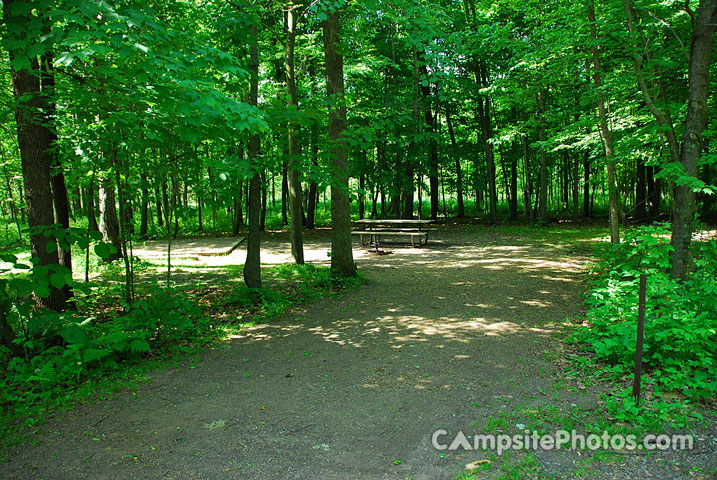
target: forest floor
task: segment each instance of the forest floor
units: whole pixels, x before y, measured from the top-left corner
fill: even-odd
[[[464,478],[708,478],[704,472],[716,464],[714,422],[695,434],[711,444],[712,450],[637,455],[560,450],[511,451],[499,456],[489,451],[436,451],[431,444],[432,433],[440,428],[452,433],[441,438],[447,444],[459,430],[468,436],[485,433],[521,434],[537,422],[552,429],[580,429],[600,403],[599,383],[586,387],[579,378],[565,376],[567,350],[562,342],[564,321],[582,312],[590,244],[601,240],[594,229],[534,234],[525,229],[460,226],[438,231],[424,248],[386,245],[391,254],[373,255],[355,245],[355,257],[368,283],[343,295],[300,306],[268,324],[256,325],[178,366],[152,372],[149,380],[108,400],[99,399],[48,419],[29,444],[19,447],[0,468],[0,477],[8,479],[416,479],[450,479],[464,471]],[[229,255],[204,259],[200,265],[179,264],[176,279],[221,281],[222,264],[243,262],[243,245]],[[275,233],[264,237],[263,260],[271,263],[289,260],[288,235]],[[317,231],[306,236],[307,260],[328,262],[329,232]],[[466,474],[466,465],[479,468],[474,477]]]

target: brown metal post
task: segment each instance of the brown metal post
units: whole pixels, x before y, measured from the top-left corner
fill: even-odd
[[[643,344],[646,302],[646,275],[641,273],[639,280],[638,318],[637,329],[637,338],[635,360],[634,381],[632,394],[635,399],[637,404],[639,404],[641,383]]]

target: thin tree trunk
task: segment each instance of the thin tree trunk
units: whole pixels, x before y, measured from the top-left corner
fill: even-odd
[[[247,211],[248,221],[247,254],[243,272],[245,284],[250,288],[261,288],[260,249],[260,213],[261,178],[258,170],[257,159],[260,149],[260,140],[258,134],[252,134],[249,139],[247,154],[252,167],[253,174],[249,181],[249,189],[248,193],[249,207]],[[250,58],[249,68],[251,76],[249,103],[252,107],[258,104],[258,76],[259,64],[257,30],[256,24],[251,26]]]
[[[482,142],[484,147],[488,185],[489,207],[489,222],[493,224],[497,223],[497,200],[496,171],[493,144],[491,143],[492,133],[490,106],[490,97],[478,97],[478,106],[479,118],[482,129]],[[484,65],[480,65],[476,64],[475,69],[476,82],[484,88],[488,87],[488,81],[487,70]]]
[[[141,217],[140,228],[140,239],[147,239],[148,235],[149,205],[149,191],[148,189],[149,181],[146,174],[142,171],[140,171],[141,195],[141,200],[140,213]]]
[[[365,203],[366,199],[365,186],[365,176],[362,172],[359,179],[359,190],[360,188],[359,197],[359,219],[363,219],[365,215]],[[365,163],[366,161],[366,154],[364,150],[363,157]],[[419,197],[419,210],[420,208],[420,195]]]
[[[446,118],[450,140],[453,148],[453,154],[455,157],[455,164],[457,180],[456,179],[457,199],[457,217],[461,218],[465,217],[465,211],[463,195],[463,184],[462,171],[460,157],[457,152],[455,136],[449,110],[446,106]]]
[[[70,207],[64,174],[57,149],[56,114],[56,105],[54,101],[55,79],[52,64],[54,60],[52,53],[47,53],[41,57],[41,63],[40,67],[41,73],[42,93],[46,107],[44,125],[50,150],[47,152],[51,159],[51,186],[54,209],[54,222],[64,229],[70,229]],[[70,278],[72,274],[72,262],[71,247],[65,242],[58,242],[58,263],[68,269]],[[74,295],[70,285],[66,284],[61,289],[65,304],[71,308],[76,308],[73,299]],[[65,243],[64,249],[62,243]]]
[[[298,133],[299,127],[289,121],[288,130],[288,197],[291,223],[290,228],[291,250],[295,263],[304,264],[303,238],[302,233],[302,192],[299,177],[301,165],[301,153]],[[291,5],[287,10],[287,38],[285,44],[285,60],[287,89],[289,98],[288,105],[289,109],[297,109],[298,105],[295,76],[294,59],[294,48],[296,33],[296,20],[294,10],[297,6]]]
[[[312,181],[309,186],[309,192],[307,201],[306,224],[306,229],[315,229],[315,215],[318,193],[318,186],[316,182]],[[311,161],[314,167],[318,167],[318,146],[316,129],[313,129],[311,144],[312,151],[311,156]]]
[[[288,226],[288,211],[287,207],[288,203],[288,192],[289,188],[288,179],[288,166],[286,160],[282,164],[282,189],[281,193],[282,211],[282,226]],[[284,154],[285,158],[288,154],[288,151],[285,149]]]
[[[583,191],[583,213],[586,218],[588,218],[591,216],[590,199],[590,156],[588,152],[585,152],[583,159],[584,178]]]
[[[539,220],[547,223],[548,219],[547,211],[548,195],[547,189],[548,185],[547,178],[547,167],[546,150],[543,143],[540,148],[539,193],[539,205],[538,209],[539,213]],[[538,119],[539,141],[544,143],[547,139],[546,134],[545,115],[544,117],[545,107],[545,92],[541,85],[538,90]]]
[[[429,182],[431,209],[431,219],[436,220],[438,212],[438,155],[437,143],[435,137],[430,140],[429,163]],[[431,108],[431,99],[430,84],[425,85],[421,85],[421,91],[425,103],[424,110],[424,118],[429,131],[435,133],[434,125],[435,123]],[[424,76],[428,78],[428,72],[425,64],[421,66],[421,71]]]
[[[122,246],[120,240],[119,222],[116,207],[116,201],[114,187],[109,179],[105,178],[100,181],[99,195],[100,211],[100,229],[105,243],[111,243],[117,250],[104,261],[111,262],[122,258]]]
[[[161,228],[164,224],[162,206],[162,199],[159,185],[155,185],[155,201],[157,213],[157,225]]]
[[[611,241],[614,245],[620,242],[619,233],[619,202],[615,176],[614,146],[611,132],[608,125],[606,108],[602,92],[602,73],[601,64],[598,51],[598,40],[595,15],[594,0],[588,0],[587,9],[592,43],[593,71],[600,122],[600,128],[606,155],[607,167],[608,196],[609,200],[609,217],[611,237]]]
[[[264,232],[266,227],[267,200],[266,177],[266,170],[263,170],[260,177],[261,183],[261,212],[260,227],[260,231]]]
[[[647,217],[647,195],[646,172],[646,167],[642,159],[638,158],[636,163],[635,206],[635,220],[640,222],[645,220]]]

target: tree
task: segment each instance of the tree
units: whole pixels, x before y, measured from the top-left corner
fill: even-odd
[[[250,288],[258,288],[262,286],[261,278],[260,255],[261,191],[261,174],[257,164],[260,148],[260,141],[259,134],[250,134],[247,152],[250,163],[251,175],[249,182],[249,207],[247,212],[249,229],[247,240],[247,255],[243,272],[245,284]],[[249,98],[249,105],[256,106],[258,102],[259,60],[257,40],[257,29],[256,24],[251,24],[250,69],[251,76]]]
[[[615,244],[620,242],[619,235],[619,205],[615,176],[615,153],[612,133],[608,125],[607,112],[605,107],[605,103],[602,91],[602,71],[598,47],[598,40],[594,4],[594,0],[588,0],[587,4],[588,20],[590,23],[590,31],[592,42],[593,70],[593,75],[595,86],[599,118],[600,122],[599,124],[605,150],[607,165],[607,173],[610,229],[611,242]]]
[[[35,265],[46,268],[46,276],[50,285],[49,295],[36,298],[39,306],[59,311],[65,310],[67,294],[49,282],[50,277],[59,261],[57,249],[48,245],[56,240],[46,237],[41,228],[52,226],[54,222],[52,193],[50,189],[53,141],[54,136],[46,122],[50,120],[45,112],[52,111],[47,93],[41,91],[41,70],[38,54],[41,50],[40,37],[44,27],[44,13],[41,9],[36,17],[32,12],[32,5],[18,0],[5,0],[3,4],[3,13],[8,39],[8,49],[11,65],[13,90],[16,103],[15,114],[18,144],[20,150],[28,223],[34,231],[31,235],[31,253]]]
[[[332,226],[331,247],[331,268],[339,277],[354,277],[357,272],[353,257],[351,231],[350,206],[348,191],[348,170],[347,149],[344,134],[346,127],[346,108],[344,94],[343,57],[340,51],[340,23],[338,10],[326,10],[323,25],[324,48],[326,67],[326,83],[329,102],[329,120],[328,131],[329,135],[332,173],[331,194],[331,222]]]
[[[301,184],[299,179],[301,163],[298,128],[289,120],[288,131],[288,197],[291,223],[290,227],[292,256],[297,264],[304,264],[302,231],[302,193]],[[290,5],[286,11],[286,26],[287,34],[285,42],[285,62],[287,90],[289,95],[288,106],[289,111],[298,107],[294,61],[294,51],[296,32],[296,24],[295,5]]]
[[[700,0],[696,18],[694,17],[690,51],[688,76],[689,86],[687,115],[685,121],[685,128],[681,148],[681,163],[686,177],[695,179],[698,173],[698,161],[702,153],[705,143],[702,135],[707,123],[709,88],[709,71],[714,43],[715,31],[717,24],[717,0]],[[674,250],[671,259],[671,277],[685,279],[690,263],[689,248],[694,227],[694,216],[696,211],[695,194],[690,183],[682,181],[676,185],[675,190],[671,244]]]

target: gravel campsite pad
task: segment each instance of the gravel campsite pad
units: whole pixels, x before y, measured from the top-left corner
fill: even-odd
[[[424,248],[386,244],[387,255],[374,255],[355,245],[356,258],[368,284],[336,297],[301,306],[275,321],[257,326],[208,350],[180,367],[155,371],[149,380],[108,400],[98,400],[47,420],[29,444],[19,447],[0,469],[0,477],[7,479],[381,479],[449,479],[471,467],[484,466],[477,478],[494,478],[511,465],[524,473],[514,478],[672,478],[708,478],[697,473],[716,463],[713,438],[706,438],[707,450],[693,454],[618,455],[606,460],[585,461],[593,452],[561,451],[510,452],[499,458],[485,451],[438,451],[431,446],[432,434],[438,429],[470,435],[499,430],[509,434],[521,433],[522,423],[498,422],[537,405],[594,410],[600,393],[590,388],[573,388],[558,375],[564,355],[561,324],[581,311],[586,286],[585,274],[590,236],[568,242],[493,229],[463,226],[440,230]],[[308,258],[326,263],[329,235],[320,231],[307,239]],[[267,236],[267,258],[288,250],[287,235]],[[228,262],[241,260],[243,245],[222,259]]]

